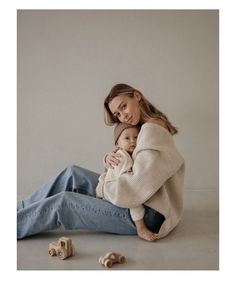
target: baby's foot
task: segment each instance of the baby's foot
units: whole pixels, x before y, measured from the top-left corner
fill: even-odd
[[[136,232],[138,232],[138,236],[143,239],[149,241],[155,241],[157,239],[158,235],[159,234],[154,233],[147,229],[143,229],[139,231]]]

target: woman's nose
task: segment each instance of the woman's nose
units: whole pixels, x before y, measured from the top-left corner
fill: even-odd
[[[121,117],[124,122],[126,121],[128,117],[127,114],[128,113],[122,113],[122,116]]]

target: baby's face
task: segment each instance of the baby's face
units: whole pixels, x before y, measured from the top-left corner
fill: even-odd
[[[123,131],[118,139],[117,143],[117,147],[125,150],[130,153],[132,153],[133,152],[135,148],[138,135],[138,129],[136,128],[128,128]]]

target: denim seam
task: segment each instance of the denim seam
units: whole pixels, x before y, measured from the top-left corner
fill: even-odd
[[[88,211],[92,211],[91,210],[96,214],[98,214],[106,216],[113,216],[122,218],[127,219],[129,219],[126,214],[121,214],[117,212],[115,212],[113,213],[107,210],[103,211],[105,210],[101,211],[100,209],[96,209],[90,206],[83,206],[70,203],[69,204],[67,203],[68,204],[63,204],[61,205],[62,209],[64,207],[76,209],[80,209]]]
[[[36,210],[36,211],[25,214],[24,217],[19,217],[17,221],[26,221],[31,218],[34,217],[36,217],[40,215],[44,215],[52,212],[53,211],[57,211],[64,208],[72,208],[77,210],[81,209],[84,211],[90,211],[92,210],[95,214],[99,214],[105,216],[109,216],[122,218],[127,220],[131,220],[130,219],[129,215],[123,214],[117,212],[113,212],[106,210],[101,211],[100,209],[96,209],[90,206],[87,206],[75,205],[71,203],[67,204],[61,204],[57,206],[44,208],[43,210]]]
[[[45,214],[54,211],[52,210],[57,210],[57,207],[46,207],[48,208],[44,208],[43,210],[37,210],[33,212],[25,214],[24,217],[19,217],[17,221],[19,221],[28,220],[29,218]]]

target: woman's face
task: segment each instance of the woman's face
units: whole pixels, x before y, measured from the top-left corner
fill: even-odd
[[[133,125],[137,125],[140,122],[141,114],[139,103],[140,99],[141,98],[139,93],[138,92],[134,92],[134,96],[132,97],[127,96],[129,95],[120,95],[114,98],[113,99],[108,105],[110,110],[117,119],[121,122]]]

